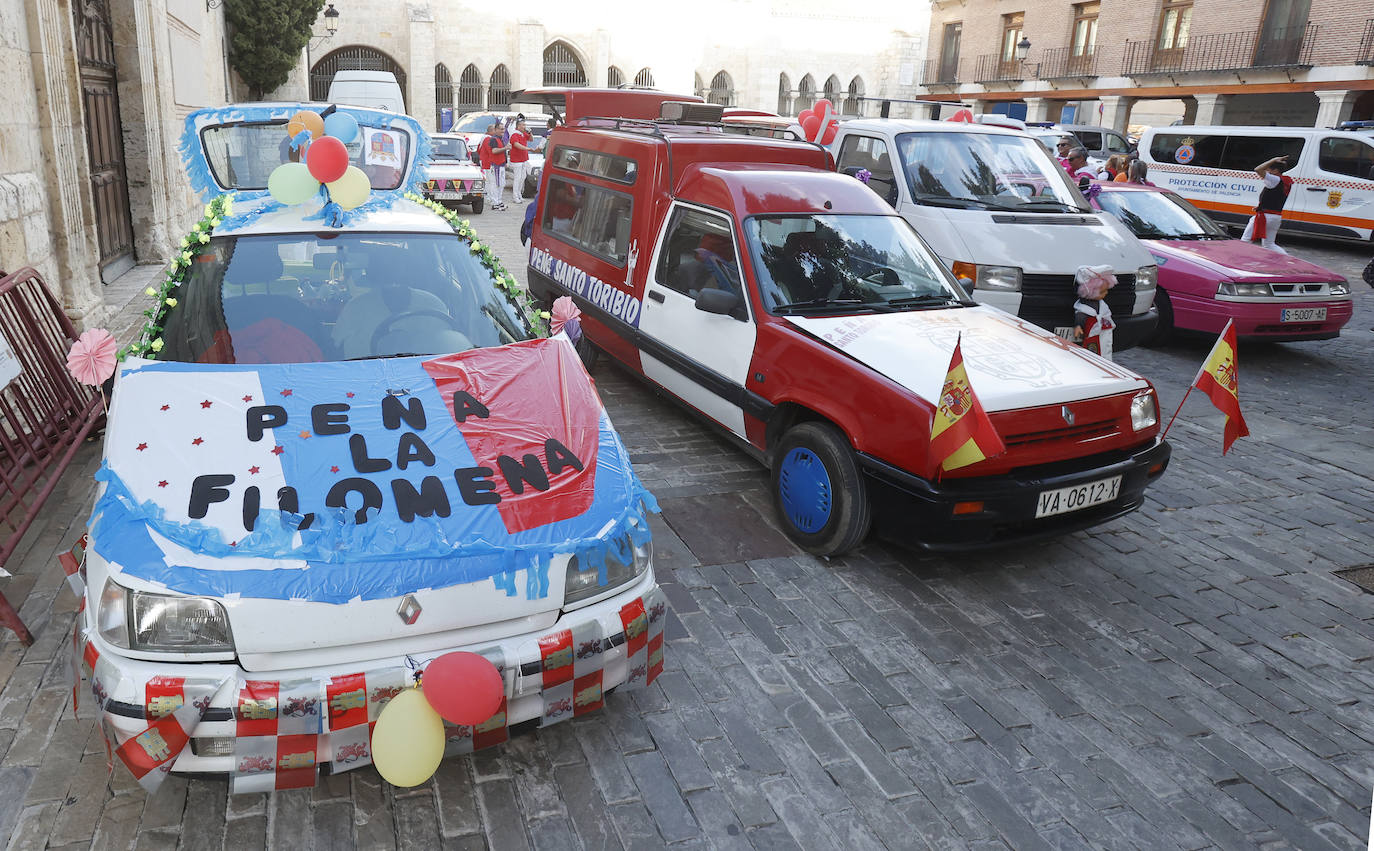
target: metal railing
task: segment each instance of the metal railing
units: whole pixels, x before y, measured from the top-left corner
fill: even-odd
[[[1258,29],[1239,32],[1199,35],[1192,35],[1183,47],[1160,49],[1155,41],[1127,41],[1121,73],[1126,76],[1197,71],[1222,71],[1276,67],[1311,67],[1317,28],[1314,23],[1301,27],[1282,29],[1268,33]]]
[[[962,82],[959,72],[959,63],[957,57],[949,61],[934,59],[926,60],[923,64],[923,71],[920,82],[925,86],[952,85]]]
[[[1374,17],[1365,21],[1362,36],[1355,63],[1361,65],[1374,65]]]
[[[1044,80],[1049,80],[1074,77],[1097,77],[1097,55],[1094,46],[1088,45],[1076,55],[1071,47],[1052,48],[1044,50],[1038,66],[1037,78]]]
[[[1025,70],[1022,62],[1015,59],[1007,60],[1000,54],[985,54],[978,57],[975,66],[974,82],[978,83],[993,82],[1018,82],[1023,80],[1025,76]]]
[[[19,374],[0,388],[0,567],[8,560],[43,507],[73,457],[104,412],[98,390],[77,383],[66,369],[66,354],[78,334],[37,272],[27,267],[0,278],[0,330],[10,354],[0,352],[0,359],[17,363]],[[10,627],[27,646],[33,639],[6,598],[0,592],[0,626]]]

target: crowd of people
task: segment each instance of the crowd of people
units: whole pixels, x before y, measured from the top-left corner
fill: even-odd
[[[1154,186],[1147,178],[1148,169],[1145,162],[1137,158],[1135,154],[1117,154],[1110,156],[1102,166],[1094,168],[1088,163],[1088,152],[1074,137],[1064,136],[1057,143],[1057,159],[1073,180],[1080,181],[1084,179],[1109,181]]]

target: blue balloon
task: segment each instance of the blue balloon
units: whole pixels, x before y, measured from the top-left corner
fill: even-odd
[[[324,119],[324,130],[325,134],[336,138],[346,144],[356,139],[359,133],[359,125],[353,117],[344,113],[336,112],[331,114]]]

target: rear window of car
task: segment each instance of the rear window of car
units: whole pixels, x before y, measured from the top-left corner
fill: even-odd
[[[548,199],[543,204],[542,230],[560,240],[621,267],[626,264],[632,218],[633,198],[630,194],[569,179],[554,177],[548,181]]]
[[[165,323],[160,360],[205,363],[291,363],[331,361],[412,354],[441,354],[506,344],[534,337],[526,319],[495,286],[492,275],[463,240],[450,234],[332,233],[214,237],[195,258]]]
[[[561,169],[597,177],[620,183],[633,184],[637,176],[637,163],[632,159],[600,152],[592,151],[561,145],[554,149],[552,161],[555,166]]]
[[[267,188],[269,176],[280,164],[302,161],[301,152],[291,149],[291,141],[286,131],[286,120],[269,122],[216,125],[203,129],[201,136],[206,158],[216,183],[228,190],[262,190]],[[410,157],[411,133],[399,128],[361,127],[357,139],[346,144],[350,164],[359,168],[368,176],[372,189],[389,190],[400,187]]]

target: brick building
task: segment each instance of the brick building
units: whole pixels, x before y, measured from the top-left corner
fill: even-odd
[[[998,111],[1033,120],[1069,120],[1065,107],[1075,122],[1108,125],[1124,131],[1131,124],[1167,123],[1168,116],[1181,117],[1185,123],[1329,126],[1347,119],[1374,119],[1374,6],[1367,0],[1014,0],[933,0],[928,53],[923,78],[927,98],[972,101],[980,111]]]

